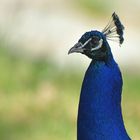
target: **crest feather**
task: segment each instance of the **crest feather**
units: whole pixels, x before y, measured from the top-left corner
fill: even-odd
[[[108,25],[104,28],[102,32],[106,37],[109,41],[110,40],[115,41],[120,43],[118,44],[122,44],[124,40],[123,35],[124,26],[122,24],[117,14],[115,12],[112,14],[112,18],[109,22]]]

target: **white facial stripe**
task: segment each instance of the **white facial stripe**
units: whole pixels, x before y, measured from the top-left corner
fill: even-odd
[[[84,44],[82,44],[81,48],[85,47],[85,45],[87,45],[92,39],[93,38],[89,38]]]
[[[91,51],[97,50],[101,48],[103,43],[103,39],[100,39],[99,41],[99,45],[96,47],[91,49]]]

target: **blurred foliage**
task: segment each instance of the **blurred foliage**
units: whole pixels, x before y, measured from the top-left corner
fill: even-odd
[[[77,1],[77,6],[81,7],[81,8],[86,10],[89,14],[98,15],[103,15],[107,14],[111,12],[112,14],[113,10],[112,12],[112,7],[116,7],[117,5],[117,1],[113,1],[113,2],[110,0],[103,1],[101,0],[77,0],[76,3]]]
[[[44,59],[33,60],[14,55],[8,48],[4,47],[4,43],[1,43],[0,54],[0,119],[0,140],[65,140],[72,140],[76,139],[76,120],[78,104],[80,88],[84,73],[81,71],[80,73],[71,69],[66,69],[60,70],[52,63]],[[134,140],[138,140],[140,136],[139,132],[140,128],[140,101],[139,103],[140,95],[139,93],[140,89],[139,85],[140,81],[140,77],[128,74],[124,75],[124,81],[123,108],[125,123],[128,131]]]
[[[58,137],[63,140],[66,136],[69,139],[76,136],[74,133],[75,123],[76,102],[73,97],[76,97],[77,89],[77,83],[79,84],[80,81],[78,77],[75,80],[76,84],[71,81],[76,74],[73,73],[68,75],[68,74],[58,70],[53,64],[44,59],[40,59],[34,60],[17,56],[9,50],[5,44],[1,43],[0,54],[0,104],[0,139],[3,140],[33,140],[43,140],[49,139],[53,140],[58,140]],[[68,90],[68,89],[71,86],[75,88],[68,91]],[[66,107],[70,106],[70,108]]]
[[[17,57],[11,53],[10,55],[10,51],[5,48],[0,48],[0,67],[1,65],[0,72],[0,87],[1,91],[8,93],[11,93],[17,91],[21,91],[29,89],[34,89],[41,80],[46,79],[49,77],[50,65],[47,61],[43,60],[38,60],[34,61],[26,59],[27,58]]]
[[[122,101],[123,108],[123,112],[124,116],[125,124],[130,135],[133,140],[139,140],[140,136],[139,132],[140,128],[140,101],[139,103],[140,97],[140,85],[139,87],[140,79],[140,75],[135,75],[134,73],[132,74],[123,74],[124,76],[124,80],[123,97],[123,103]]]

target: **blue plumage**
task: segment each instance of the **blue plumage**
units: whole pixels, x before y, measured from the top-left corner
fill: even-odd
[[[104,62],[96,62],[92,61],[85,75],[85,76],[82,87],[80,101],[79,105],[78,124],[78,140],[129,140],[129,138],[126,133],[123,122],[121,112],[121,99],[122,83],[122,79],[121,74],[118,67],[113,58],[111,54],[106,63]]]
[[[84,80],[82,86],[79,105],[77,125],[77,140],[130,140],[125,129],[123,120],[122,116],[121,105],[122,81],[122,77],[119,68],[114,59],[109,45],[106,39],[106,35],[102,32],[96,31],[91,31],[86,33],[85,33],[74,47],[70,49],[69,53],[75,52],[79,52],[88,56],[92,60],[85,74]],[[120,25],[121,23],[119,19]],[[123,28],[122,30],[121,32],[123,32]]]

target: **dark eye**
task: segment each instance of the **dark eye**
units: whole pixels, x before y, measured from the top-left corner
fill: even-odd
[[[99,43],[100,38],[97,36],[93,36],[91,42],[93,43],[91,44],[98,45]]]

